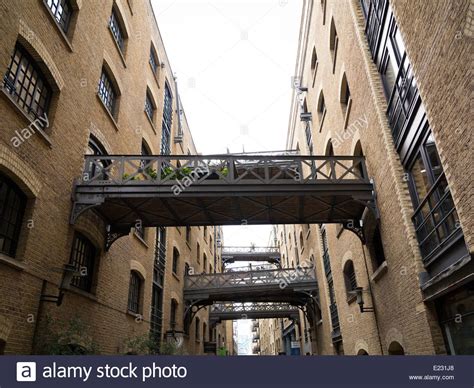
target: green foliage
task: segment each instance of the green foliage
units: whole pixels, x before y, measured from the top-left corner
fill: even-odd
[[[228,167],[224,167],[220,170],[220,174],[225,177],[227,177],[229,173],[229,171]]]
[[[151,335],[145,334],[146,335],[141,335],[130,338],[124,341],[124,346],[126,354],[131,355],[137,355],[152,354],[156,353],[156,344]]]
[[[161,345],[160,350],[160,354],[163,355],[186,355],[186,353],[183,347],[183,346],[178,347],[176,341],[164,341]]]
[[[99,347],[87,333],[91,330],[77,317],[73,317],[66,321],[54,321],[50,316],[46,316],[45,323],[45,333],[40,341],[38,341],[37,350],[39,354],[56,355],[91,355],[99,353]]]
[[[227,356],[227,349],[224,347],[220,347],[217,351],[217,355],[220,356]]]

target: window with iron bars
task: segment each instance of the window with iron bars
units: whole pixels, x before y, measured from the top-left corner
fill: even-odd
[[[161,154],[169,155],[171,151],[171,135],[172,113],[172,97],[171,92],[168,85],[166,83],[165,85],[163,114],[162,123],[161,152]]]
[[[62,30],[67,34],[72,13],[72,8],[69,0],[45,0],[45,4],[47,5],[51,12],[54,18]]]
[[[155,108],[151,97],[147,91],[146,95],[145,104],[145,111],[150,121],[154,122],[154,116]]]
[[[109,26],[113,36],[122,54],[124,53],[125,46],[124,43],[124,35],[121,26],[120,26],[118,17],[117,13],[115,9],[113,9],[109,20]]]
[[[152,45],[150,47],[150,53],[149,62],[151,66],[154,73],[157,74],[158,70],[159,63],[158,58],[156,54],[156,52]]]
[[[33,59],[23,47],[17,43],[11,58],[3,83],[5,91],[12,96],[12,98],[16,103],[31,119],[35,120],[47,114],[51,98],[52,91],[41,71]],[[38,120],[38,125],[43,125],[41,120]]]
[[[142,281],[140,275],[134,271],[132,271],[130,277],[129,295],[128,302],[128,310],[136,314],[140,314],[141,285]]]
[[[86,237],[81,234],[76,232],[74,236],[73,244],[71,253],[70,262],[81,275],[73,277],[71,284],[76,287],[88,292],[91,292],[93,280],[96,256],[97,252],[95,247]]]
[[[98,90],[98,94],[104,104],[111,115],[115,117],[116,98],[116,93],[114,89],[113,84],[105,69],[102,69],[102,73],[99,82]]]

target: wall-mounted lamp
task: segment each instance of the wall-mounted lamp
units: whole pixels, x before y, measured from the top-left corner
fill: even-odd
[[[372,307],[364,307],[365,302],[364,301],[363,294],[364,292],[368,292],[370,291],[366,291],[361,287],[357,287],[350,293],[354,293],[356,296],[356,300],[358,305],[359,305],[361,314],[362,313],[365,312],[374,312],[374,308]]]
[[[40,300],[45,302],[49,302],[56,303],[57,306],[61,306],[65,292],[70,289],[72,278],[77,275],[75,266],[71,264],[65,264],[63,268],[63,275],[61,283],[59,287],[59,291],[58,295],[41,294]]]

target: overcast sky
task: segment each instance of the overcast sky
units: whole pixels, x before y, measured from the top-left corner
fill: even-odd
[[[170,0],[151,0],[173,72],[178,78],[179,91],[188,122],[198,151],[203,154],[250,151],[275,151],[284,150],[291,102],[291,82],[295,66],[302,0],[216,0],[212,1]],[[266,246],[269,242],[271,226],[233,226],[224,228],[224,245],[249,245]],[[241,321],[238,327],[247,328],[247,324]]]

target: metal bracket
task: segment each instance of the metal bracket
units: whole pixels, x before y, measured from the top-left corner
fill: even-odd
[[[71,225],[75,224],[79,216],[86,211],[93,208],[98,206],[102,203],[98,202],[94,203],[80,203],[74,202],[73,205],[71,214],[70,219],[70,223]]]
[[[110,224],[106,228],[105,250],[105,251],[109,251],[110,248],[113,243],[120,238],[129,235],[130,231],[131,231],[131,227],[127,227],[115,230]]]
[[[342,223],[343,230],[344,229],[353,232],[361,241],[364,245],[366,241],[362,224],[362,221],[358,220],[352,220]]]
[[[183,319],[184,327],[184,332],[189,335],[189,329],[194,317],[197,313],[197,312],[206,307],[206,305],[202,303],[204,301],[200,299],[198,300],[190,301],[185,308],[184,313],[184,321]]]

